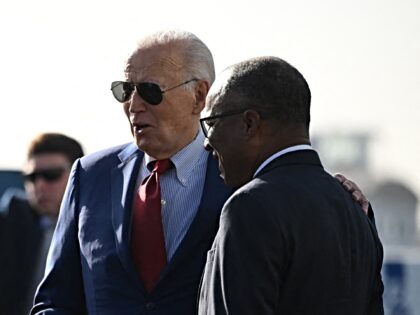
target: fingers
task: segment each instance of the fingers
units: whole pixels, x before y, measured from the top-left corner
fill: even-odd
[[[361,194],[361,189],[358,187],[356,183],[346,178],[344,175],[340,174],[336,174],[335,177],[344,187],[348,192],[352,193],[356,191],[359,191]]]
[[[366,197],[356,183],[346,178],[344,175],[340,174],[336,174],[335,177],[348,192],[351,193],[352,197],[355,201],[359,203],[363,210],[366,214],[368,213],[369,203],[368,199]]]
[[[352,193],[352,198],[361,205],[361,206],[363,210],[366,214],[368,213],[369,203],[369,202],[365,196],[360,192],[362,191],[357,190]]]
[[[346,179],[344,176],[338,173],[339,174],[335,174],[335,178],[341,183],[343,183]]]
[[[357,189],[355,188],[357,188],[354,184],[354,183],[349,180],[345,180],[342,184],[348,192],[352,192],[350,193],[357,191]]]

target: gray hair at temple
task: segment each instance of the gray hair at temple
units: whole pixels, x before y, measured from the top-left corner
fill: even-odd
[[[171,43],[177,43],[183,52],[183,65],[185,73],[188,77],[185,79],[194,78],[208,81],[211,86],[215,79],[215,70],[213,57],[208,47],[195,35],[189,32],[181,30],[164,30],[149,35],[142,39],[138,44],[138,48],[148,46],[163,45]],[[187,89],[192,85],[185,85],[184,87]]]
[[[250,59],[233,65],[224,70],[230,73],[228,82],[225,86],[219,101],[229,105],[231,109],[254,109],[258,111],[263,119],[269,119],[276,123],[285,127],[302,125],[309,130],[311,93],[308,85],[302,74],[295,68],[285,61],[277,57],[269,56],[264,56]]]

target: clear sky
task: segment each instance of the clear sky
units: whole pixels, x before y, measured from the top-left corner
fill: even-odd
[[[372,138],[372,171],[384,178],[391,177],[404,181],[420,195],[420,2],[416,0],[358,0],[348,1],[326,0],[311,1],[253,0],[174,1],[108,0],[16,0],[10,1],[2,0],[0,4],[0,139],[1,143],[0,168],[20,168],[24,163],[26,146],[35,134],[46,131],[63,132],[81,140],[87,153],[131,140],[129,129],[121,105],[114,100],[109,89],[111,81],[121,79],[123,60],[136,40],[146,33],[165,28],[179,28],[193,32],[205,42],[213,52],[217,73],[234,62],[260,55],[276,55],[288,61],[299,69],[307,79],[313,93],[311,130],[313,134],[331,132],[368,132]]]

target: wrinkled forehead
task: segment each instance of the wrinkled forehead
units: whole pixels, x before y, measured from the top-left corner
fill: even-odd
[[[170,45],[162,45],[158,46],[154,46],[145,48],[138,48],[130,55],[125,64],[124,73],[127,78],[132,79],[139,77],[151,75],[168,76],[166,75],[172,76],[179,73],[183,68],[182,57],[178,49],[176,49]]]

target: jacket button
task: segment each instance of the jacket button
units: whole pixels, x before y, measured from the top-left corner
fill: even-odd
[[[151,310],[155,309],[156,305],[152,302],[150,302],[146,304],[146,308],[147,310]]]

